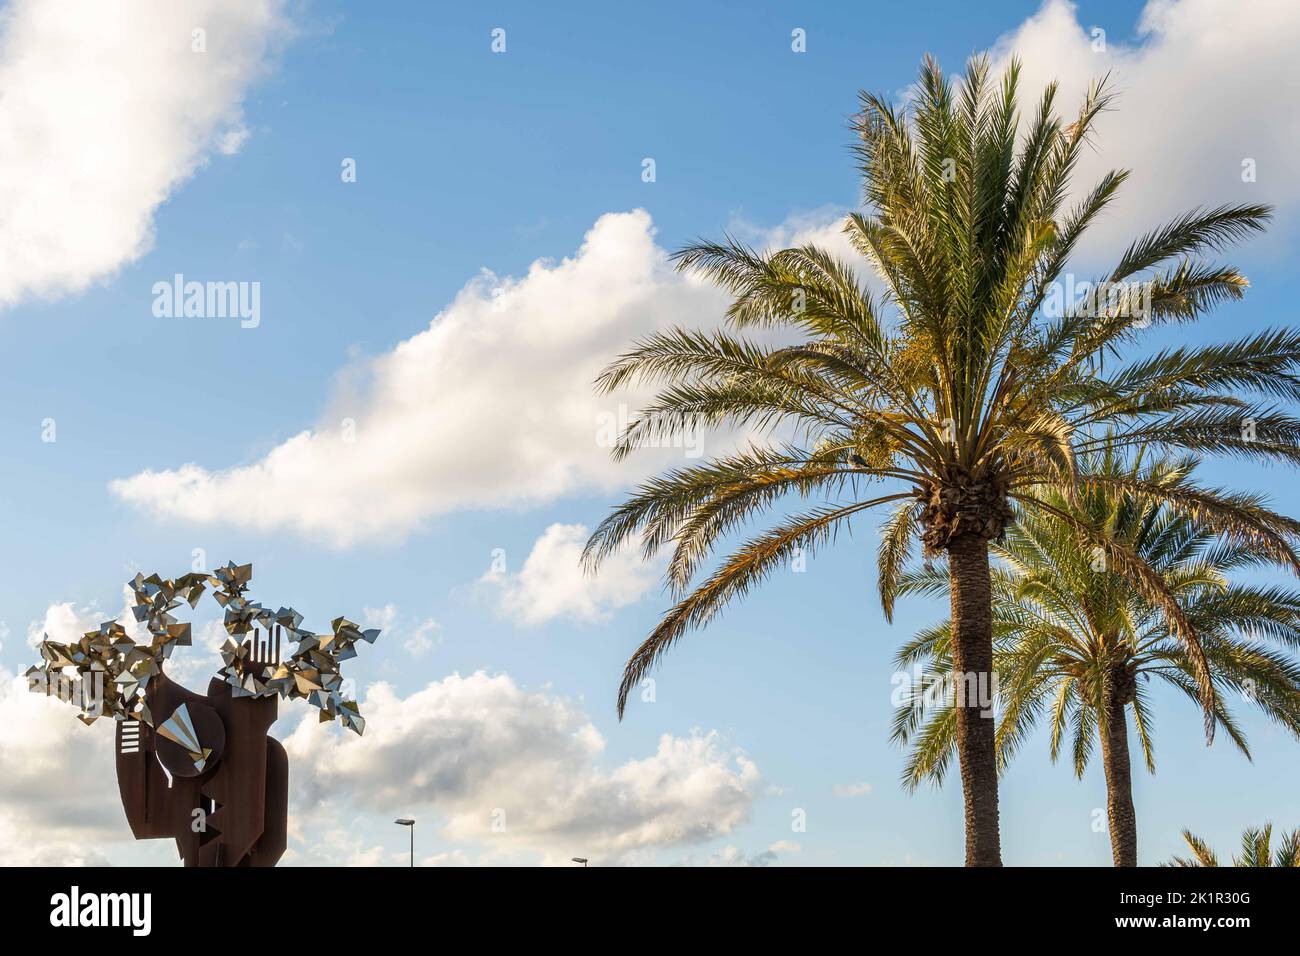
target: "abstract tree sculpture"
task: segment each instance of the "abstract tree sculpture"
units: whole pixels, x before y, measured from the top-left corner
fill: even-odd
[[[128,585],[134,593],[133,615],[150,635],[150,644],[138,644],[116,620],[104,623],[72,644],[43,640],[40,646],[43,663],[26,671],[30,690],[77,704],[87,725],[104,715],[116,720],[116,772],[124,809],[136,839],[174,838],[185,866],[274,866],[286,848],[288,765],[284,747],[267,733],[277,717],[279,699],[305,699],[320,710],[321,721],[337,719],[360,735],[365,722],[345,689],[339,663],[356,656],[356,641],[375,642],[378,629],[363,630],[343,617],[332,620],[332,633],[316,634],[301,628],[302,616],[291,607],[272,611],[245,598],[253,566],[232,563],[211,573],[190,573],[174,579],[138,575]],[[186,602],[192,609],[210,586],[223,609],[227,639],[221,650],[223,663],[203,697],[170,680],[162,669],[175,647],[191,645],[191,627],[170,613]],[[280,652],[292,643],[297,646],[286,659]]]

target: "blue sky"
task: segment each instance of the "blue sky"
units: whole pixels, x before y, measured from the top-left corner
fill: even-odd
[[[912,601],[886,626],[874,588],[874,521],[797,573],[785,574],[667,655],[652,705],[634,701],[621,725],[612,706],[622,664],[667,602],[628,561],[619,580],[594,593],[542,573],[556,524],[590,526],[653,462],[614,472],[602,448],[553,423],[591,421],[590,371],[656,322],[715,323],[717,301],[667,274],[654,253],[730,228],[759,238],[826,235],[858,196],[846,125],[860,88],[902,93],[926,51],[955,71],[977,49],[1020,50],[1033,78],[1061,71],[1067,105],[1090,76],[1115,68],[1122,89],[1114,148],[1103,144],[1096,164],[1128,164],[1143,174],[1094,256],[1198,202],[1259,200],[1279,203],[1276,228],[1231,256],[1253,280],[1249,297],[1181,336],[1205,341],[1291,321],[1288,263],[1295,260],[1295,116],[1268,113],[1280,7],[1251,12],[1204,0],[1148,7],[1119,2],[886,4],[564,5],[351,4],[306,0],[236,24],[205,2],[167,26],[208,23],[211,65],[241,43],[237,82],[213,89],[196,80],[170,126],[123,115],[120,140],[85,150],[86,203],[108,193],[152,226],[92,267],[46,265],[55,278],[7,292],[0,322],[0,439],[10,451],[0,477],[0,510],[11,544],[0,588],[1,668],[17,674],[36,659],[27,634],[51,622],[107,619],[121,610],[121,583],[138,571],[184,574],[200,548],[208,563],[253,562],[255,598],[295,606],[320,630],[337,614],[389,620],[386,635],[349,666],[362,691],[387,683],[391,717],[466,727],[455,752],[495,767],[493,780],[403,781],[401,756],[372,767],[351,750],[331,757],[328,734],[302,744],[291,772],[335,795],[326,805],[295,807],[297,862],[398,862],[406,847],[392,816],[420,818],[418,856],[428,862],[698,862],[773,861],[779,864],[960,864],[962,852],[960,790],[900,792],[901,755],[888,741],[893,650],[943,607]],[[1157,774],[1134,773],[1142,862],[1155,863],[1178,850],[1184,825],[1224,848],[1249,824],[1298,825],[1296,742],[1243,708],[1254,764],[1221,742],[1205,748],[1195,707],[1157,694]],[[1002,785],[1004,859],[1013,864],[1107,864],[1110,850],[1092,815],[1105,801],[1099,765],[1078,782],[1037,740],[1024,748]],[[171,862],[168,845],[130,843],[108,779],[59,824],[71,858]],[[173,277],[260,283],[260,324],[154,316],[152,286]],[[635,787],[644,838],[619,838],[617,812],[597,826],[544,765],[551,747],[590,785],[595,816],[624,784]],[[0,794],[0,838],[41,816],[32,794],[62,787],[58,766]],[[1209,467],[1209,478],[1270,493],[1281,512],[1297,510],[1291,475]],[[482,670],[505,696],[535,695],[514,723],[479,707],[466,678]],[[66,711],[46,742],[73,755],[110,746]],[[175,146],[172,172],[133,198],[112,185]],[[310,429],[302,473],[277,474],[266,456]],[[564,269],[601,217],[642,209],[653,223],[653,246],[645,219],[622,217],[590,243],[585,268]],[[1213,66],[1221,103],[1194,100],[1168,63],[1201,77]],[[436,731],[391,740],[413,763],[441,751]],[[526,801],[501,840],[480,825],[509,798]],[[569,340],[563,323],[596,323],[607,295],[620,319]],[[151,50],[159,28],[143,16],[123,42]],[[347,417],[364,438],[352,447],[321,437]],[[25,39],[31,4],[13,3],[5,29]],[[29,173],[57,193],[59,165],[33,161]],[[540,701],[560,709],[530,738],[528,713]],[[77,230],[84,209],[52,212],[50,230]],[[510,760],[487,752],[496,726],[509,726]],[[308,708],[284,706],[278,735],[293,733]],[[518,780],[558,789],[530,808]],[[506,557],[505,579],[485,581],[496,548]],[[1088,60],[1091,26],[1102,26],[1108,46]],[[1258,181],[1242,183],[1239,156],[1258,160]],[[475,341],[475,322],[497,322],[490,345]],[[76,124],[80,113],[49,111],[41,122]],[[2,239],[45,255],[42,237]],[[1202,113],[1231,112],[1217,137]],[[807,53],[791,51],[792,29],[806,29]],[[361,744],[395,733],[374,721]],[[697,747],[674,758],[662,736]],[[507,31],[504,54],[489,48],[496,27]],[[604,748],[569,746],[594,731]],[[200,468],[197,490],[175,470]],[[519,577],[532,553],[537,584]]]

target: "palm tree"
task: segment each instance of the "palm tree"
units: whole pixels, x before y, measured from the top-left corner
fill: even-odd
[[[1004,540],[991,546],[997,565],[992,574],[994,653],[1001,716],[995,731],[999,767],[1004,767],[1043,717],[1048,721],[1052,761],[1069,745],[1075,774],[1081,778],[1099,739],[1107,791],[1108,822],[1115,866],[1137,866],[1137,837],[1130,769],[1128,708],[1147,769],[1154,773],[1150,700],[1144,682],[1157,677],[1199,704],[1198,664],[1164,607],[1153,602],[1125,576],[1111,572],[1102,551],[1086,543],[1097,535],[1110,538],[1156,574],[1192,625],[1216,692],[1212,713],[1217,724],[1249,759],[1246,738],[1230,712],[1225,691],[1235,691],[1300,738],[1300,663],[1287,652],[1300,647],[1300,592],[1230,582],[1228,572],[1260,564],[1260,555],[1241,543],[1223,542],[1211,526],[1152,497],[1117,489],[1125,476],[1137,487],[1169,487],[1186,482],[1195,468],[1191,460],[1129,465],[1112,453],[1081,464],[1087,473],[1107,479],[1070,499],[1058,490],[1042,495],[1052,510],[1020,509]],[[913,745],[902,779],[909,789],[926,779],[941,783],[955,745],[955,725],[946,700],[952,689],[951,626],[946,622],[922,632],[899,652],[899,665],[925,670],[897,711],[894,739]],[[934,568],[904,574],[899,593],[944,594],[949,576]]]
[[[1248,283],[1237,270],[1199,258],[1264,226],[1270,209],[1253,204],[1192,211],[1132,242],[1104,278],[1108,292],[1056,310],[1054,291],[1082,234],[1111,203],[1127,174],[1110,172],[1072,208],[1064,208],[1073,167],[1109,94],[1094,86],[1074,121],[1064,125],[1054,112],[1055,86],[1049,86],[1023,132],[1016,107],[1018,64],[992,83],[986,58],[972,61],[958,90],[928,58],[915,96],[904,110],[866,93],[855,125],[867,212],[847,216],[843,229],[885,287],[879,298],[862,285],[853,266],[812,245],[761,253],[732,239],[690,245],[674,255],[679,268],[696,271],[732,294],[728,330],[698,331],[676,328],[649,335],[608,366],[596,382],[605,393],[635,381],[658,381],[666,386],[626,429],[612,451],[617,460],[642,444],[676,440],[699,427],[769,428],[768,437],[741,450],[650,479],[605,518],[587,543],[587,569],[637,536],[647,556],[672,545],[666,580],[677,602],[627,662],[617,700],[621,717],[629,692],[672,644],[797,554],[812,554],[864,512],[891,504],[879,556],[879,588],[885,615],[890,619],[900,572],[917,537],[928,555],[948,554],[957,667],[979,689],[990,684],[992,619],[988,543],[1001,537],[1014,501],[1042,508],[1042,490],[1090,481],[1077,473],[1075,456],[1097,446],[1096,430],[1113,426],[1120,443],[1297,462],[1300,422],[1264,399],[1300,399],[1300,333],[1281,329],[1228,344],[1172,350],[1103,371],[1100,360],[1162,322],[1194,320],[1220,301],[1239,298]],[[980,718],[980,703],[962,700],[956,710],[969,865],[1001,865],[993,722]],[[1173,508],[1201,513],[1216,529],[1290,562],[1297,523],[1256,514],[1244,498],[1180,484],[1161,490]],[[1112,563],[1170,612],[1194,660],[1206,710],[1212,709],[1212,688],[1190,623],[1158,579],[1130,553],[1103,541]],[[789,497],[825,496],[824,504],[786,517],[736,550],[694,587],[695,572],[723,537]],[[799,337],[792,345],[768,345],[743,333],[775,326]]]
[[[1242,835],[1242,855],[1233,859],[1233,867],[1277,867],[1281,868],[1300,867],[1300,828],[1284,834],[1274,856],[1270,860],[1270,846],[1272,834],[1272,823],[1260,828],[1247,828]],[[1182,834],[1193,854],[1192,858],[1174,857],[1164,866],[1183,867],[1216,867],[1220,865],[1215,854],[1204,841],[1185,829]]]

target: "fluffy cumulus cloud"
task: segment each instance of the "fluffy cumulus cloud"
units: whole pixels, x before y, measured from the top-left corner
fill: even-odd
[[[76,720],[76,710],[67,703],[28,692],[25,679],[0,669],[0,801],[0,862],[6,865],[106,865],[108,845],[130,835],[118,800],[114,780],[112,730],[110,722],[100,720],[88,727]]]
[[[761,249],[778,249],[810,245],[827,251],[857,269],[860,280],[872,284],[877,291],[884,287],[877,284],[874,272],[854,247],[842,228],[847,210],[828,205],[820,208],[791,214],[782,222],[774,226],[757,224],[741,216],[733,216],[726,229],[727,233],[747,245]]]
[[[44,638],[65,644],[79,641],[87,632],[96,631],[104,622],[117,621],[137,643],[148,644],[152,639],[143,624],[135,620],[132,608],[134,598],[129,588],[123,585],[123,607],[115,614],[105,613],[94,603],[81,607],[72,602],[56,602],[49,605],[41,618],[30,622],[27,629],[27,645],[35,649]],[[167,672],[172,679],[199,692],[205,690],[208,680],[224,665],[219,651],[229,637],[219,617],[189,618],[192,627],[191,646],[176,649],[167,664]]]
[[[225,664],[219,651],[230,637],[221,619],[193,620],[190,647],[176,649],[166,665],[166,671],[171,679],[198,693],[205,693],[210,681]],[[138,640],[143,640],[146,635],[142,634]]]
[[[105,865],[125,847],[133,844],[114,781],[112,721],[103,718],[86,727],[77,718],[77,709],[69,703],[28,691],[25,678],[0,668],[0,865]],[[125,589],[124,604],[116,617],[94,605],[79,607],[71,602],[51,603],[42,617],[29,623],[26,642],[33,647],[44,637],[64,643],[74,642],[106,620],[118,620],[138,642],[148,639],[143,627],[134,621]],[[192,648],[180,648],[167,666],[169,677],[201,691],[221,664],[217,650],[226,635],[219,620],[196,623]],[[133,849],[132,856],[167,863],[175,859],[174,850],[164,841]]]
[[[702,856],[690,853],[676,865],[691,866],[741,868],[746,867],[765,867],[776,863],[782,854],[798,853],[801,849],[800,845],[792,841],[779,841],[769,846],[765,851],[749,853],[734,845],[728,845]]]
[[[400,641],[405,651],[412,656],[417,657],[426,654],[441,642],[441,625],[433,618],[426,618],[415,623],[408,623],[392,603],[380,608],[364,607],[362,616],[365,627],[379,628],[391,640],[395,639]]]
[[[468,284],[429,326],[354,372],[368,384],[355,395],[337,396],[327,417],[250,464],[216,469],[193,463],[113,481],[111,488],[122,499],[157,513],[200,523],[234,520],[256,529],[288,528],[344,546],[358,539],[402,534],[429,518],[459,508],[532,506],[575,491],[615,488],[627,479],[628,470],[609,461],[608,445],[636,406],[637,395],[604,398],[593,395],[592,382],[602,367],[634,338],[686,316],[692,321],[720,317],[724,302],[715,290],[673,271],[656,239],[649,214],[639,211],[601,216],[572,258],[535,262],[524,277],[501,279],[486,273]],[[644,450],[637,466],[647,468],[701,453],[700,447]]]
[[[605,741],[578,705],[549,693],[525,691],[508,676],[451,675],[403,699],[386,684],[373,685],[362,704],[368,720],[365,738],[340,733],[307,714],[285,739],[293,775],[288,863],[370,865],[400,862],[392,841],[376,842],[395,813],[410,813],[438,826],[445,845],[422,861],[429,866],[509,861],[559,863],[580,852],[598,863],[652,862],[658,851],[704,844],[727,835],[746,821],[761,787],[757,766],[713,732],[661,737],[653,754],[609,768],[601,758]],[[82,726],[70,705],[28,692],[21,677],[0,673],[0,863],[42,865],[101,865],[116,860],[176,861],[169,841],[132,842],[114,784],[112,722]]]
[[[517,573],[492,569],[480,581],[497,589],[497,608],[502,615],[523,626],[533,626],[559,618],[595,623],[607,620],[612,611],[637,601],[655,584],[660,569],[657,563],[643,561],[636,549],[626,549],[613,555],[602,565],[599,575],[586,574],[581,565],[581,555],[589,531],[584,525],[555,523],[549,526],[537,540]]]
[[[600,759],[605,741],[582,710],[559,696],[523,689],[508,676],[477,673],[466,677],[451,675],[403,699],[386,684],[372,685],[361,707],[368,720],[365,738],[341,734],[307,717],[285,741],[295,776],[294,815],[297,831],[307,836],[319,827],[314,816],[327,800],[333,815],[345,804],[364,814],[429,813],[441,820],[442,837],[494,857],[528,854],[546,862],[560,862],[577,853],[602,863],[638,861],[663,848],[704,843],[727,834],[747,820],[761,780],[756,765],[713,733],[661,736],[654,754],[607,770]],[[330,833],[338,827],[328,822],[320,828]],[[365,855],[366,847],[354,847],[348,852]]]
[[[27,644],[34,649],[45,638],[62,643],[69,643],[80,639],[86,632],[97,629],[102,622],[109,619],[98,611],[94,605],[81,608],[77,608],[74,602],[56,602],[48,606],[42,619],[30,621],[27,632]]]
[[[147,630],[143,624],[135,620],[132,608],[134,598],[130,587],[124,584],[122,590],[122,605],[116,613],[105,613],[95,601],[78,608],[75,602],[55,602],[48,605],[42,618],[30,621],[27,630],[27,643],[30,648],[36,648],[44,638],[61,643],[72,643],[81,639],[85,633],[98,630],[101,624],[114,621],[121,625],[135,641],[147,643],[150,639]]]
[[[833,788],[834,796],[850,798],[868,796],[872,791],[872,785],[864,782],[859,783],[845,784],[836,784]]]
[[[153,243],[153,216],[156,208],[214,152],[233,153],[247,136],[239,108],[245,92],[265,67],[268,52],[284,32],[279,0],[152,2],[148,0],[49,2],[45,0],[12,0],[0,15],[0,203],[5,212],[0,224],[0,305],[10,305],[29,295],[53,296],[80,290],[146,253]]]
[[[1077,190],[1089,189],[1107,169],[1122,167],[1133,171],[1119,199],[1092,229],[1091,242],[1080,250],[1083,260],[1095,259],[1103,249],[1113,258],[1130,239],[1197,204],[1271,202],[1284,217],[1293,216],[1300,201],[1300,113],[1293,107],[1300,94],[1300,76],[1293,67],[1295,37],[1300,34],[1300,5],[1288,0],[1259,0],[1246,4],[1230,0],[1149,0],[1142,11],[1136,44],[1117,43],[1118,25],[1080,20],[1074,5],[1066,0],[1048,0],[1037,13],[995,44],[995,59],[1004,62],[1012,53],[1023,59],[1022,108],[1031,111],[1045,84],[1059,80],[1058,108],[1074,112],[1091,82],[1108,73],[1118,99],[1097,124],[1096,149],[1084,153],[1074,180]],[[1253,172],[1254,181],[1243,181],[1243,172]]]

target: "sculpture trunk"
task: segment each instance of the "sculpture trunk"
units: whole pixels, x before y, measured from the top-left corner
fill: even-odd
[[[167,770],[169,743],[161,731],[138,720],[118,721],[115,746],[119,790],[127,818],[136,839],[172,838],[186,867],[275,866],[287,847],[288,761],[282,745],[267,734],[277,715],[277,698],[233,697],[230,685],[216,678],[210,682],[206,698],[180,686],[162,673],[152,683],[147,694],[149,709],[161,719],[186,707],[186,722],[194,727],[204,718],[215,721],[223,744],[200,773],[168,773],[182,768],[174,763]],[[211,740],[207,727],[196,727],[204,744]]]

